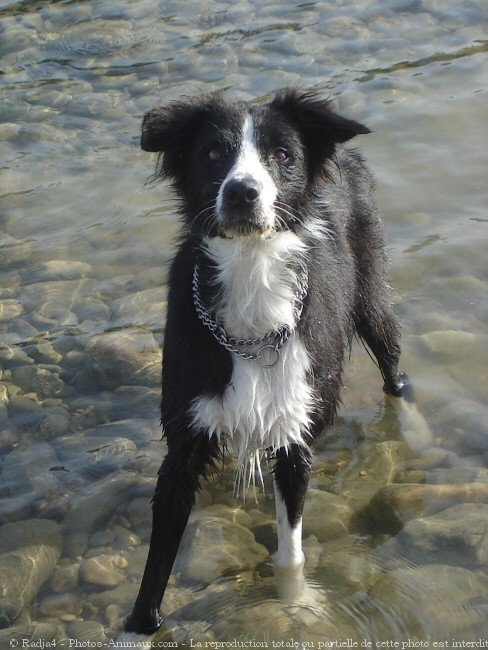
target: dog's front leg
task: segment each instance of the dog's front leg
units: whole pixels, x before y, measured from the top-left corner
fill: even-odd
[[[304,560],[302,549],[302,518],[304,502],[309,480],[311,465],[311,452],[308,447],[294,444],[287,449],[282,448],[277,451],[274,472],[274,484],[277,524],[278,550],[275,557],[276,565],[282,567],[291,567],[301,565]]]
[[[162,622],[159,609],[182,536],[195,500],[195,493],[199,486],[200,478],[205,475],[207,467],[218,454],[218,447],[216,443],[205,436],[191,432],[180,432],[180,437],[174,444],[168,438],[168,453],[159,471],[156,489],[152,504],[153,520],[149,551],[141,587],[132,612],[125,622],[125,631],[150,634],[157,630]]]

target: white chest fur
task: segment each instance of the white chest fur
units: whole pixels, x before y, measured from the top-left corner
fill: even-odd
[[[269,449],[276,450],[294,443],[301,444],[310,424],[310,413],[313,406],[313,392],[308,380],[309,360],[307,352],[298,334],[294,332],[284,345],[276,365],[271,368],[262,368],[257,361],[241,359],[233,354],[233,370],[231,380],[221,397],[200,396],[193,401],[192,410],[194,424],[211,434],[226,435],[236,454],[241,471],[259,469],[259,450]],[[304,247],[299,238],[289,231],[266,238],[209,239],[206,243],[206,250],[218,269],[218,279],[223,289],[218,305],[217,315],[221,318],[228,333],[239,338],[258,337],[287,323],[294,330],[296,286],[298,279],[288,265],[295,255],[304,255]]]

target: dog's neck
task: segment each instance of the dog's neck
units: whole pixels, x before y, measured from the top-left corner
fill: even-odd
[[[217,237],[204,239],[204,251],[215,266],[216,272],[215,280],[219,286],[218,296],[213,307],[217,316],[222,322],[228,333],[238,338],[251,338],[261,336],[284,325],[294,328],[296,315],[295,308],[295,300],[299,279],[296,263],[297,258],[303,258],[306,247],[299,237],[290,231],[277,233],[269,238],[253,237],[237,237],[230,239]]]

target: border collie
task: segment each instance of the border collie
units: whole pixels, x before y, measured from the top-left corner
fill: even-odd
[[[386,280],[386,256],[381,222],[374,202],[372,181],[360,154],[341,145],[356,135],[369,133],[368,127],[334,113],[329,103],[312,94],[287,89],[278,93],[270,103],[251,106],[218,93],[185,100],[151,110],[143,119],[141,148],[160,153],[160,176],[171,179],[181,204],[183,233],[170,269],[167,319],[164,342],[162,422],[169,451],[160,469],[153,504],[153,526],[146,568],[132,614],[125,620],[125,631],[151,634],[162,624],[159,608],[200,481],[220,454],[223,444],[234,449],[243,490],[257,471],[262,453],[272,458],[278,533],[277,566],[299,566],[303,561],[301,542],[302,511],[311,467],[311,442],[333,421],[339,399],[344,356],[356,333],[376,356],[387,394],[410,398],[407,376],[396,369],[400,352],[399,326],[391,308]]]

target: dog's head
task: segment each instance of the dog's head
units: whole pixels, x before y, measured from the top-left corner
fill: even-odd
[[[317,183],[327,179],[327,162],[333,158],[336,145],[370,130],[358,123],[342,117],[333,112],[328,101],[321,100],[312,94],[289,90],[277,93],[272,102],[264,105],[250,106],[243,102],[230,100],[219,92],[153,109],[143,119],[141,146],[144,150],[162,153],[160,174],[171,179],[184,205],[185,217],[191,232],[229,237],[240,236],[266,236],[275,231],[298,228],[302,220],[300,206]]]

